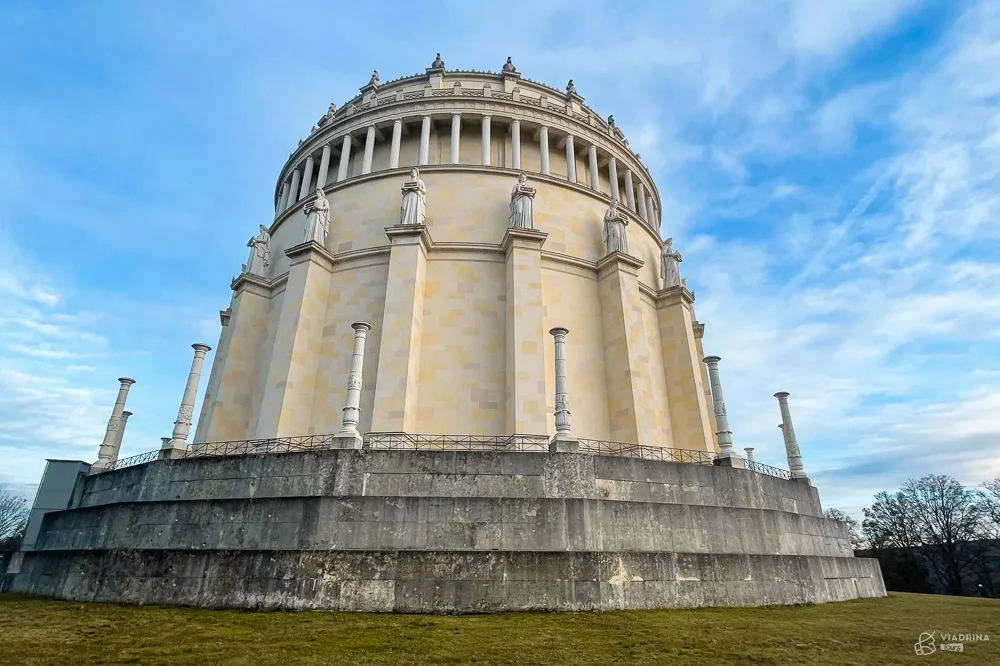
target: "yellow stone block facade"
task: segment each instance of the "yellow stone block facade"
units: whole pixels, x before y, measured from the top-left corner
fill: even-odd
[[[379,106],[366,111],[379,131],[369,173],[362,173],[363,134],[348,159],[347,178],[337,182],[339,154],[331,154],[323,188],[332,208],[326,245],[305,242],[306,216],[302,208],[313,196],[289,195],[291,170],[308,154],[319,164],[320,139],[292,154],[275,191],[279,210],[270,229],[270,262],[265,275],[243,275],[235,280],[195,437],[197,443],[335,433],[340,429],[351,361],[354,321],[371,323],[364,355],[359,431],[443,435],[554,435],[555,388],[552,328],[565,326],[569,406],[574,437],[704,451],[717,451],[706,371],[701,360],[703,326],[692,319],[693,296],[684,286],[660,289],[658,195],[636,156],[599,133],[613,130],[580,129],[576,136],[576,181],[569,182],[565,151],[554,129],[549,135],[548,173],[543,175],[539,133],[530,123],[543,121],[541,112],[525,108],[520,130],[521,165],[534,189],[534,230],[509,229],[508,206],[516,179],[510,131],[494,115],[488,165],[482,164],[481,118],[467,116],[470,102],[449,106],[449,97],[414,93],[405,87],[393,98],[436,109],[421,175],[427,187],[425,225],[400,225],[400,187],[418,158],[421,124],[413,121],[398,143],[398,165],[390,169],[390,114]],[[629,253],[607,253],[601,236],[611,194],[608,161],[618,155],[619,199],[625,204],[625,168],[644,186],[643,214],[627,205]],[[449,116],[464,107],[457,164],[451,164]],[[603,147],[598,189],[591,189],[589,145]],[[302,177],[314,191],[318,174],[315,168]],[[353,117],[347,113],[338,123],[349,126]]]

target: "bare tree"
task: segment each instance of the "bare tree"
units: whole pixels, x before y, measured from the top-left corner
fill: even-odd
[[[846,523],[848,530],[849,539],[853,550],[860,550],[863,546],[863,540],[859,531],[859,525],[856,519],[840,509],[834,508],[829,508],[824,511],[824,517],[828,519],[837,520]]]
[[[909,549],[921,545],[920,533],[916,520],[916,510],[911,506],[910,498],[900,492],[891,495],[883,491],[876,494],[872,506],[863,509],[864,517],[862,524],[863,532],[871,550],[876,551],[891,549]]]
[[[27,518],[28,512],[27,500],[22,496],[11,493],[5,485],[0,485],[0,540],[9,537],[21,529]]]

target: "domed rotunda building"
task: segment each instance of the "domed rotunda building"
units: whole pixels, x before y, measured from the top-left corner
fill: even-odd
[[[381,83],[378,73],[339,110],[333,103],[289,157],[275,184],[275,219],[248,242],[249,258],[233,284],[193,441],[188,443],[201,367],[210,347],[198,343],[172,436],[150,453],[119,460],[126,396],[135,381],[125,376],[96,462],[49,460],[24,537],[0,588],[68,599],[219,607],[463,613],[508,610],[588,610],[825,602],[886,594],[877,561],[854,557],[845,523],[824,518],[818,493],[805,474],[785,392],[777,392],[788,471],[735,454],[715,356],[704,357],[693,295],[679,274],[680,253],[660,237],[662,205],[654,182],[619,128],[587,107],[571,81],[563,92],[523,78],[509,58],[499,73],[448,70],[439,55],[424,73]]]
[[[554,434],[556,407],[552,328],[568,328],[565,345],[573,434],[580,438],[701,451],[716,451],[710,391],[701,346],[703,327],[692,319],[693,296],[682,283],[666,284],[661,276],[660,199],[651,176],[620,130],[587,108],[571,82],[564,92],[524,79],[509,62],[500,74],[447,70],[439,59],[425,73],[382,83],[375,74],[359,96],[324,116],[283,166],[275,189],[276,217],[269,229],[269,264],[236,279],[195,442],[260,439],[335,432],[341,428],[345,374],[351,363],[352,322],[367,322],[359,432],[497,436]],[[401,188],[415,166],[425,187],[425,218],[401,220]],[[307,239],[308,216],[319,187],[329,203],[328,232],[315,245]],[[626,245],[609,249],[604,240],[604,218],[613,201],[625,225]],[[512,190],[524,172],[531,214],[524,227],[511,220]]]

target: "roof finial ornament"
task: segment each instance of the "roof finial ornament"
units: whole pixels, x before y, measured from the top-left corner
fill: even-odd
[[[377,70],[375,70],[369,82],[369,85],[376,87],[380,84],[379,77]]]
[[[512,62],[512,57],[508,56],[506,61],[501,70],[506,73],[517,73],[516,69]]]
[[[441,58],[441,54],[437,52],[435,60],[432,62],[431,69],[445,69],[445,63]]]
[[[572,79],[570,79],[567,84],[566,89],[567,94],[574,94],[572,95],[578,94],[576,88]]]

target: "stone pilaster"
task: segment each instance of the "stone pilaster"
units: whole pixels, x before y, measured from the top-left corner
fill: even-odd
[[[638,282],[638,272],[644,262],[620,252],[612,252],[597,263],[600,296],[607,393],[611,441],[663,446],[668,444],[656,430],[653,415],[652,394],[648,369],[650,361],[642,313],[641,295]]]
[[[432,243],[425,225],[397,225],[386,229],[391,247],[380,347],[387,352],[379,354],[376,389],[371,430],[375,432],[412,432],[416,422],[418,403],[418,392],[427,254]]]
[[[285,251],[290,261],[290,268],[280,310],[274,342],[260,406],[255,438],[268,438],[309,434],[311,412],[316,375],[315,350],[321,343],[334,260],[333,255],[322,246],[312,240],[295,246]]]
[[[119,392],[110,418],[107,426],[105,435],[99,450],[98,460],[94,465],[94,469],[102,469],[108,466],[117,459],[117,453],[116,442],[121,442],[118,438],[123,425],[122,423],[124,408],[130,387],[136,380],[126,377],[118,378],[120,385]]]
[[[244,273],[232,282],[233,295],[228,315],[222,318],[223,324],[194,439],[195,443],[253,439],[257,432],[252,430],[254,406],[259,403],[258,384],[261,363],[265,363],[269,352],[263,348],[267,337],[268,317],[271,304],[271,289],[269,280],[260,276]]]
[[[710,450],[717,450],[717,446],[714,442],[714,433],[718,430],[713,408],[713,401],[708,374],[707,367],[702,361],[699,364],[702,380],[704,403],[704,408],[708,414],[710,424],[708,441],[712,443]],[[695,359],[703,359],[705,356],[703,344],[705,325],[693,319],[695,315],[693,308],[691,310],[692,324],[697,352]]]
[[[542,287],[541,249],[547,237],[546,233],[535,230],[508,228],[502,241],[506,259],[506,432],[514,434],[546,434],[546,396],[544,350],[540,343],[544,338],[544,307]]]
[[[704,374],[700,344],[692,319],[692,306],[695,296],[682,285],[658,291],[656,301],[662,360],[666,379],[668,407],[674,448],[707,451],[716,451],[709,406],[705,399],[708,375]]]

